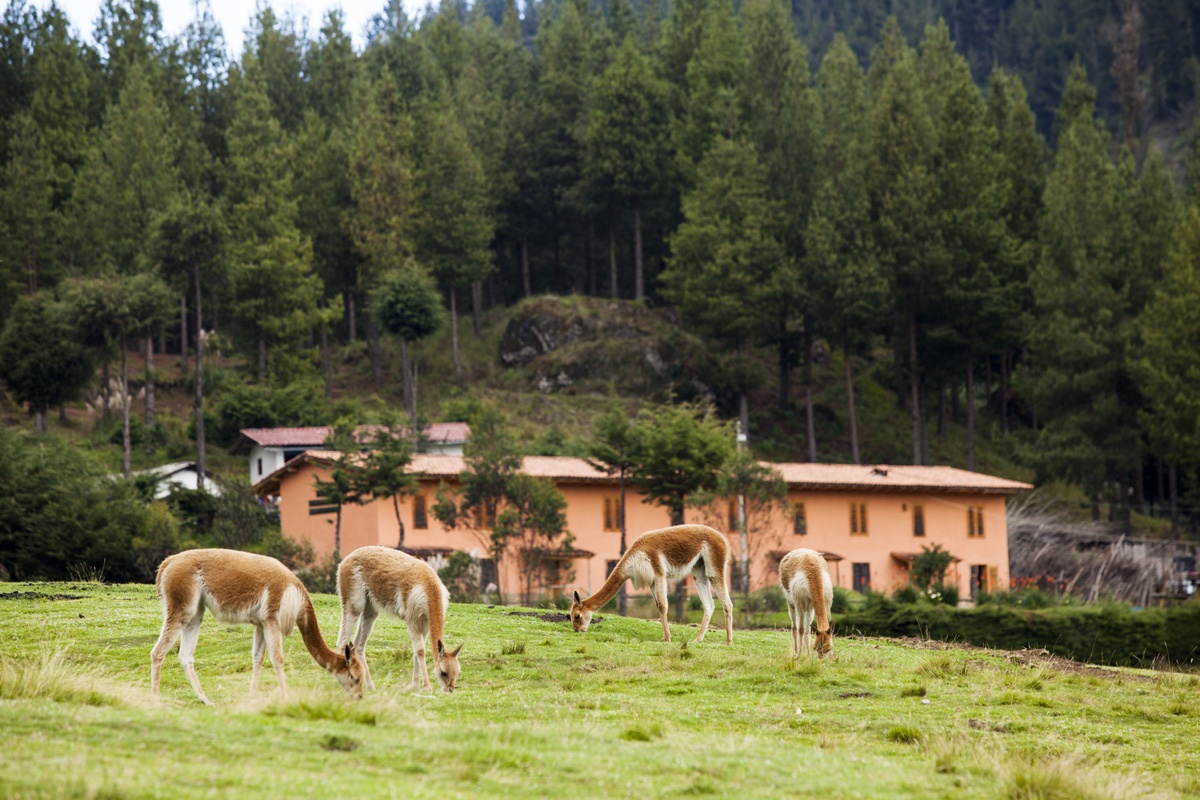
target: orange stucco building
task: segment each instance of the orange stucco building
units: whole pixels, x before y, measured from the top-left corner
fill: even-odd
[[[966,599],[977,590],[1009,587],[1005,497],[1032,489],[1026,484],[948,467],[877,466],[774,463],[788,484],[791,507],[768,518],[749,508],[747,541],[754,589],[775,582],[779,557],[797,546],[825,552],[835,586],[888,592],[906,583],[908,562],[926,546],[938,543],[956,558],[947,578]],[[524,472],[553,480],[567,500],[567,526],[574,538],[573,553],[560,555],[574,569],[570,582],[542,588],[553,595],[575,588],[588,593],[598,588],[619,557],[618,482],[578,458],[532,456],[524,458]],[[488,582],[495,568],[486,558],[486,530],[444,529],[431,512],[439,484],[454,485],[465,464],[462,455],[417,454],[410,468],[419,478],[419,494],[400,500],[399,511],[405,526],[405,548],[431,560],[461,549],[482,558],[482,581]],[[283,534],[299,541],[308,540],[319,555],[334,551],[333,510],[316,498],[314,479],[328,479],[335,452],[309,450],[255,485],[261,497],[278,496]],[[390,500],[342,508],[341,554],[365,545],[396,546],[400,537],[395,508]],[[645,503],[632,487],[627,493],[626,524],[630,543],[641,532],[669,525],[667,510]],[[726,533],[736,555],[740,551],[735,502],[702,509],[688,509],[686,521],[710,524]],[[505,591],[519,586],[516,559],[506,558],[500,578]]]

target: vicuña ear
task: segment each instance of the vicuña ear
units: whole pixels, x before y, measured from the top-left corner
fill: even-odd
[[[465,642],[463,642],[453,651],[451,655],[456,658],[457,658],[459,654],[463,648]]]
[[[344,647],[344,654],[347,665],[348,665],[353,661],[354,653],[354,645],[351,643],[346,643]]]
[[[445,649],[443,641],[440,639],[438,639],[436,645],[436,650],[438,659],[441,659],[445,657]]]
[[[582,602],[579,594],[577,590],[575,590],[573,594],[574,594],[574,602],[577,604],[581,604]]]

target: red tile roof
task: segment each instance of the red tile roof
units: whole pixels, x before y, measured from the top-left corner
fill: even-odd
[[[776,468],[792,488],[815,490],[824,489],[839,490],[912,492],[916,491],[1015,495],[1034,488],[1029,484],[949,467],[837,465],[804,463],[767,464]],[[524,471],[531,476],[550,478],[563,483],[615,483],[616,479],[607,475],[580,458],[561,456],[526,456],[523,461]],[[410,471],[429,478],[454,478],[465,468],[464,456],[443,454],[414,454]],[[268,490],[268,482],[275,486],[285,473],[299,466],[303,459],[328,462],[340,458],[338,451],[311,450],[257,483],[260,493]]]
[[[273,428],[258,428],[244,429],[239,432],[245,440],[264,447],[321,447],[334,429],[330,426],[311,427]],[[469,438],[470,428],[468,424],[459,422],[450,423],[431,423],[424,428],[424,435],[430,442],[441,443],[464,442]],[[356,428],[356,434],[360,440],[367,441],[378,426],[364,425]],[[245,442],[239,442],[233,452],[246,451]],[[404,429],[405,435],[409,431]]]
[[[855,489],[863,491],[920,491],[1010,495],[1032,490],[1033,485],[946,466],[861,465],[801,463],[777,463],[771,465],[781,473],[785,481],[793,487],[809,489]]]

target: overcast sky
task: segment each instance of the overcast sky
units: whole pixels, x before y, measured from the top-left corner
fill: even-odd
[[[347,30],[353,35],[356,46],[360,48],[364,45],[363,30],[369,18],[384,8],[386,0],[275,0],[271,4],[279,17],[290,11],[295,17],[308,17],[308,31],[315,37],[326,11],[333,8],[340,8],[344,11]],[[209,0],[213,14],[223,28],[227,45],[232,55],[240,54],[245,31],[256,6],[255,0]],[[58,0],[59,6],[65,10],[73,25],[85,41],[91,41],[95,22],[98,16],[101,0]],[[192,0],[159,0],[164,29],[167,34],[176,35],[196,16]],[[426,0],[404,0],[404,7],[411,18],[417,16],[426,4]],[[34,0],[33,4],[43,7],[49,4],[44,0]]]

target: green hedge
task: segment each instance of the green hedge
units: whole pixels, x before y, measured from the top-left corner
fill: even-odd
[[[1038,610],[1009,608],[991,604],[966,610],[933,604],[898,604],[882,596],[873,596],[862,609],[835,618],[839,632],[879,636],[914,636],[1002,649],[1043,648],[1056,655],[1098,664],[1146,666],[1158,659],[1186,666],[1200,664],[1200,599],[1166,609],[1135,610],[1115,604],[1058,607]]]

